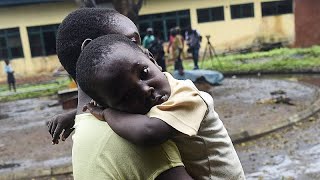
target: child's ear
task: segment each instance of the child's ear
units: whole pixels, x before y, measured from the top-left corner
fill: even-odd
[[[92,39],[89,38],[85,39],[82,43],[81,47],[81,51],[83,51],[84,47],[92,41]]]

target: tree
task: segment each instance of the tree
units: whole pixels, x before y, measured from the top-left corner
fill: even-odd
[[[142,6],[143,2],[143,0],[99,0],[100,3],[107,2],[112,2],[113,5],[116,10],[120,13],[126,16],[130,19],[135,23],[137,23],[138,19],[138,14]],[[97,4],[95,0],[75,0],[78,5],[82,7],[97,7]]]

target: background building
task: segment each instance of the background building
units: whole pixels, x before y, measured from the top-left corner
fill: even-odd
[[[169,34],[169,29],[173,27],[180,26],[183,34],[187,27],[189,26],[200,31],[203,37],[202,46],[204,48],[207,42],[205,36],[209,35],[211,42],[218,52],[243,49],[265,43],[283,43],[287,45],[294,45],[295,41],[297,46],[308,46],[320,43],[319,23],[320,15],[317,11],[320,7],[319,0],[197,0],[145,0],[139,14],[139,20],[137,24],[142,36],[144,36],[148,27],[153,27],[155,31],[161,33],[161,37],[167,42]],[[60,65],[55,52],[55,37],[58,26],[66,15],[78,7],[74,0],[0,0],[0,61],[6,58],[10,58],[17,77],[22,76],[38,75],[42,73],[49,74]],[[3,70],[4,63],[0,63],[0,79],[5,79],[5,74]],[[107,4],[110,5],[111,0],[96,0],[99,6]]]
[[[58,26],[66,15],[77,8],[76,4],[72,1],[52,0],[2,0],[0,3],[0,58],[1,62],[5,58],[10,59],[16,75],[16,78],[32,75],[38,75],[52,73],[53,70],[59,66],[59,62],[56,55],[55,48],[55,37]],[[6,79],[6,76],[3,70],[4,63],[0,63],[0,74],[1,79]]]
[[[255,45],[258,43],[267,43],[284,42],[288,44],[293,44],[295,35],[294,25],[293,4],[292,0],[277,1],[263,0],[203,0],[199,1],[189,0],[178,1],[166,0],[149,0],[142,8],[140,12],[139,24],[139,28],[142,35],[146,32],[146,28],[151,27],[160,32],[164,40],[168,40],[168,35],[169,29],[176,26],[180,26],[183,31],[190,25],[195,29],[199,30],[202,36],[210,35],[212,44],[220,51],[225,51],[233,49],[240,49]],[[203,48],[206,42],[205,37],[202,42]]]

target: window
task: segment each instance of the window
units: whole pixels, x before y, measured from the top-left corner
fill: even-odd
[[[224,20],[224,8],[222,5],[221,7],[217,7],[201,9],[197,9],[198,24],[199,23],[201,23],[213,21],[220,21]]]
[[[247,4],[231,5],[231,18],[234,19],[243,18],[254,17],[254,8],[253,3],[249,3]]]
[[[41,56],[46,56],[56,54],[56,34],[59,24],[53,25],[39,26],[29,27],[27,28],[28,32],[30,46],[31,52],[32,57]]]
[[[278,1],[264,2],[261,3],[262,9],[262,16],[268,16],[284,14],[288,14],[293,12],[293,7],[292,0],[286,0],[282,1]]]
[[[184,31],[185,33],[187,27],[191,25],[190,20],[190,14],[189,10],[182,10],[180,11],[176,11],[164,13],[151,14],[139,16],[139,20],[138,25],[140,34],[141,32],[141,34],[142,39],[146,34],[146,30],[148,27],[152,27],[155,35],[159,34],[161,39],[167,41],[169,36],[169,30],[174,27],[179,26],[180,26],[181,30],[181,34],[184,35]]]
[[[5,59],[20,58],[24,56],[23,54],[22,45],[20,37],[20,33],[19,28],[11,28],[9,29],[1,29],[0,32],[0,58],[1,60]]]

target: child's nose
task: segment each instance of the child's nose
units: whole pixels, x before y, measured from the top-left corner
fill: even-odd
[[[143,88],[144,95],[147,97],[153,96],[155,89],[153,87],[146,85],[144,85]]]

